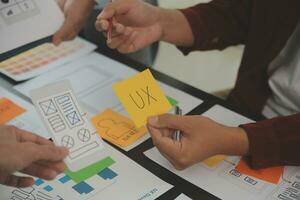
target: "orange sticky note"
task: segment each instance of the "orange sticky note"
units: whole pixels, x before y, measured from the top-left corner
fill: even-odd
[[[25,112],[26,110],[17,105],[13,102],[10,100],[6,98],[1,98],[0,101],[0,124],[4,124],[15,118]]]
[[[167,113],[172,107],[159,85],[152,75],[149,69],[148,69],[126,80],[124,80],[114,85],[113,84],[113,89],[117,95],[125,109],[128,113],[135,124],[138,128],[146,125],[147,118],[151,116]]]
[[[208,167],[211,168],[213,168],[217,166],[222,162],[225,160],[226,156],[224,155],[216,155],[218,156],[214,156],[207,159],[202,162],[204,164]]]
[[[236,170],[243,174],[257,178],[262,180],[268,182],[275,184],[279,184],[278,183],[284,171],[284,167],[283,166],[277,167],[268,168],[264,169],[256,170],[251,169],[243,159],[242,158],[236,167]]]
[[[147,133],[147,129],[144,127],[140,128],[136,128],[134,124],[131,120],[126,117],[115,112],[111,109],[108,109],[104,111],[104,112],[97,115],[92,118],[92,122],[96,128],[101,137],[122,148],[125,148],[132,144],[142,137]]]

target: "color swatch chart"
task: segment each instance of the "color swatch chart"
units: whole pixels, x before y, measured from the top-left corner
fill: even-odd
[[[53,68],[73,60],[83,55],[87,54],[91,52],[95,49],[95,45],[78,38],[69,42],[65,42],[58,46],[56,46],[51,43],[46,43],[22,53],[0,63],[0,71],[4,74],[17,81],[20,81],[32,78],[41,74]]]

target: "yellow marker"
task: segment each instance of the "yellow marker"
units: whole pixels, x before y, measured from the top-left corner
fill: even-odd
[[[126,117],[119,114],[110,109],[108,109],[92,118],[92,122],[96,128],[98,133],[105,139],[114,144],[122,148],[125,148],[132,144],[142,137],[147,133],[147,129],[144,127],[138,129],[131,120]]]
[[[113,84],[113,89],[122,103],[125,109],[128,113],[138,128],[145,125],[148,117],[165,113],[169,111],[172,107],[165,95],[152,75],[149,69],[148,69],[126,80],[120,82],[114,85]]]
[[[215,167],[225,160],[226,156],[222,155],[216,155],[218,156],[214,156],[207,159],[202,162],[205,165],[210,168],[214,168]]]

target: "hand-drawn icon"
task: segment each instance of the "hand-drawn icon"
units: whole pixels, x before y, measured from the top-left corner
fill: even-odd
[[[22,188],[16,189],[12,191],[12,197],[11,195],[10,200],[51,200],[58,199],[54,197],[49,195],[44,192],[39,191],[32,187],[27,187],[29,188]]]
[[[66,117],[72,126],[73,126],[79,123],[80,121],[81,123],[81,121],[80,117],[79,117],[77,112],[75,111],[72,112],[66,115]]]
[[[112,119],[102,119],[104,120],[100,120],[97,125],[100,129],[101,128],[105,129],[105,134],[115,140],[117,140],[124,136],[129,134],[130,132],[132,135],[138,133],[138,130],[132,125],[125,122],[118,122]]]
[[[51,99],[49,100],[43,101],[39,103],[40,106],[43,111],[44,115],[47,116],[51,115],[57,112],[57,109],[53,101]]]
[[[65,147],[70,149],[70,148],[74,147],[75,143],[73,138],[71,136],[67,135],[66,135],[62,137],[61,141],[61,145]]]
[[[66,93],[66,94],[56,97],[55,98],[56,103],[58,104],[61,112],[62,112],[66,119],[70,128],[71,128],[77,125],[82,122],[82,120],[79,112],[74,102],[70,93]]]
[[[91,135],[89,130],[84,128],[83,128],[79,130],[77,134],[78,137],[80,141],[84,142],[88,142],[91,138]]]
[[[52,128],[55,132],[59,132],[64,130],[66,127],[66,126],[63,120],[60,115],[54,115],[56,116],[52,116],[48,118],[49,123]]]
[[[73,110],[74,110],[73,104],[70,97],[67,95],[63,95],[65,96],[62,96],[56,99],[56,100],[61,107],[64,113],[68,113]]]

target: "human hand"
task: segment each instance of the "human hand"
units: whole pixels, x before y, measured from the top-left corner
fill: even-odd
[[[56,0],[58,4],[64,12],[65,14],[65,21],[61,28],[55,33],[53,39],[53,43],[58,46],[61,42],[71,40],[75,38],[78,34],[81,29],[84,25],[89,16],[90,12],[92,11],[93,7],[95,4],[94,0]]]
[[[167,158],[176,169],[182,170],[192,165],[202,161],[212,156],[220,154],[231,155],[246,155],[248,152],[248,139],[246,134],[242,128],[229,127],[219,124],[205,117],[199,116],[179,116],[167,114],[149,118],[147,126],[152,137],[153,142],[163,156]],[[173,130],[181,130],[182,134],[181,141],[179,142],[172,139]]]
[[[34,179],[30,177],[22,177],[12,174],[16,172],[21,172],[32,176],[36,176],[48,180],[53,179],[60,173],[64,171],[65,167],[63,160],[68,155],[68,149],[54,146],[54,144],[48,140],[31,133],[12,126],[0,126],[0,184],[16,187],[28,187],[34,184]]]
[[[108,46],[113,49],[117,49],[120,53],[131,53],[137,51],[146,47],[156,41],[160,40],[163,33],[159,18],[160,18],[160,9],[144,2],[139,0],[116,0],[111,3],[107,5],[99,15],[95,24],[97,30],[106,32],[108,30],[109,24],[110,19],[113,19],[113,36],[111,41],[108,41]]]

